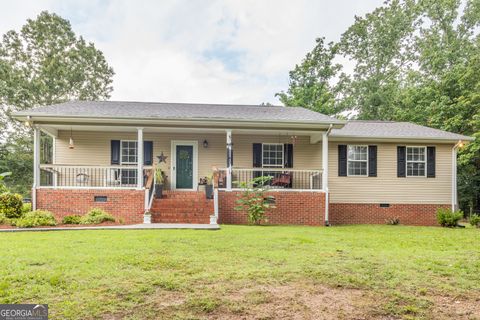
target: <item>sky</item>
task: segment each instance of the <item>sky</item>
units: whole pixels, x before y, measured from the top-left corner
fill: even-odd
[[[108,62],[115,71],[112,100],[212,103],[257,104],[264,102],[280,104],[274,93],[288,89],[288,73],[314,47],[316,38],[324,37],[329,41],[336,41],[353,22],[355,15],[362,16],[380,6],[384,0],[303,0],[291,1],[283,0],[191,1],[109,0],[74,1],[66,0],[0,0],[0,35],[11,29],[19,30],[28,18],[34,18],[43,10],[54,12],[69,20],[75,33],[81,35],[104,53]]]

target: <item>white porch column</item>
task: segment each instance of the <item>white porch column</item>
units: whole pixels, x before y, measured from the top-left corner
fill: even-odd
[[[144,161],[143,140],[143,128],[137,128],[137,153],[138,151],[137,158],[137,189],[142,189],[143,187],[143,167]]]
[[[226,137],[227,157],[227,166],[226,189],[231,192],[232,186],[232,177],[233,155],[232,134],[232,130],[227,128],[226,133]]]
[[[329,205],[328,172],[328,136],[329,132],[327,131],[322,134],[322,188],[325,192],[325,224],[328,225],[329,223]]]
[[[38,126],[34,126],[34,144],[33,148],[34,153],[33,166],[33,177],[32,200],[32,210],[36,210],[36,188],[40,186],[40,143],[41,145],[40,136],[40,130]]]

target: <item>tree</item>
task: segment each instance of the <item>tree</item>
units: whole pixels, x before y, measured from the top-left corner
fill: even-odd
[[[276,94],[279,98],[281,102],[288,106],[301,106],[321,113],[335,115],[340,113],[343,109],[342,105],[337,103],[336,97],[344,81],[339,81],[334,87],[332,84],[334,78],[338,76],[344,79],[344,76],[340,74],[341,69],[341,65],[333,62],[334,57],[337,53],[338,47],[332,43],[325,44],[325,38],[320,38],[316,40],[316,45],[312,52],[308,53],[300,65],[296,65],[294,70],[290,71],[290,85],[287,92],[281,92]]]
[[[7,169],[17,175],[10,167],[20,166],[24,168],[24,163],[32,163],[28,157],[32,158],[31,149],[31,133],[29,129],[11,118],[12,111],[24,110],[37,106],[41,106],[59,103],[71,100],[101,100],[108,99],[113,89],[111,85],[114,73],[112,68],[108,65],[102,52],[96,49],[94,45],[75,35],[68,21],[55,14],[44,11],[34,20],[28,19],[26,24],[18,32],[14,30],[9,31],[4,35],[0,45],[0,97],[2,137],[2,141],[8,141],[8,157],[12,162],[7,164]],[[21,176],[15,176],[16,183],[24,189],[28,189],[32,174],[32,164],[27,170],[22,170]],[[22,159],[20,163],[16,163],[14,159]],[[14,146],[19,141],[20,147]]]
[[[469,210],[475,206],[480,209],[480,32],[480,2],[476,0],[387,0],[383,6],[362,17],[356,17],[354,23],[343,33],[339,42],[329,44],[330,54],[318,54],[326,51],[322,41],[290,74],[291,82],[286,97],[280,95],[281,100],[287,105],[314,105],[311,101],[312,92],[322,92],[320,96],[328,99],[313,99],[319,104],[310,109],[329,114],[350,110],[353,117],[363,119],[408,121],[461,134],[477,136],[477,140],[459,152],[459,198],[462,208]],[[354,64],[353,73],[343,75],[342,81],[332,82],[336,77],[334,72],[326,73],[334,76],[325,78],[324,74],[312,72],[312,66],[329,67],[340,55]],[[335,110],[330,106],[343,106]],[[343,69],[339,65],[335,70]]]

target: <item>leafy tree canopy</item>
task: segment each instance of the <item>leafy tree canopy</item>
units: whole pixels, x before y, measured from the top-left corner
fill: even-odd
[[[353,118],[383,120],[408,121],[458,133],[476,136],[477,140],[461,150],[459,174],[460,201],[463,207],[473,207],[474,202],[480,202],[480,34],[480,2],[476,0],[387,0],[383,6],[362,17],[356,17],[354,23],[343,33],[339,42],[326,45],[324,39],[317,40],[316,46],[290,73],[290,84],[288,90],[277,94],[286,106],[301,106],[330,115],[349,115]],[[347,61],[353,64],[353,71],[347,73],[338,61]]]
[[[0,156],[0,165],[3,170],[12,171],[15,177],[14,181],[19,185],[18,189],[23,191],[30,188],[32,169],[31,137],[30,130],[11,118],[11,112],[19,110],[24,110],[34,107],[64,102],[70,100],[101,100],[108,99],[113,89],[112,85],[113,69],[108,65],[102,52],[91,43],[87,43],[83,38],[75,35],[68,21],[55,14],[44,11],[34,19],[28,19],[25,25],[18,31],[12,30],[3,35],[0,45],[0,107],[2,111],[0,115],[0,125],[2,144],[2,152]]]

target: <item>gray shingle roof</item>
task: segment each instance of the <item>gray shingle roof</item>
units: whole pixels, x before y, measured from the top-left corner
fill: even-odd
[[[374,138],[386,138],[423,139],[463,140],[472,140],[472,138],[467,136],[440,130],[407,122],[377,121],[349,121],[342,129],[333,129],[331,135],[334,137],[351,137]]]
[[[242,105],[212,104],[177,103],[138,102],[115,101],[73,101],[64,103],[36,108],[16,113],[18,117],[27,116],[66,117],[107,118],[183,120],[225,120],[242,121],[295,122],[316,124],[335,123],[342,126],[345,122],[307,109],[298,107],[294,108],[279,106]],[[405,139],[472,140],[474,138],[405,122],[375,121],[348,121],[342,129],[332,129],[332,137],[348,137],[382,139]]]
[[[16,115],[78,117],[130,118],[175,119],[223,119],[245,121],[251,120],[265,121],[294,122],[342,122],[334,118],[306,109],[298,107],[294,108],[290,108],[279,106],[239,105],[213,104],[173,103],[135,102],[111,101],[72,101],[64,103],[36,108],[26,111],[17,113]]]

